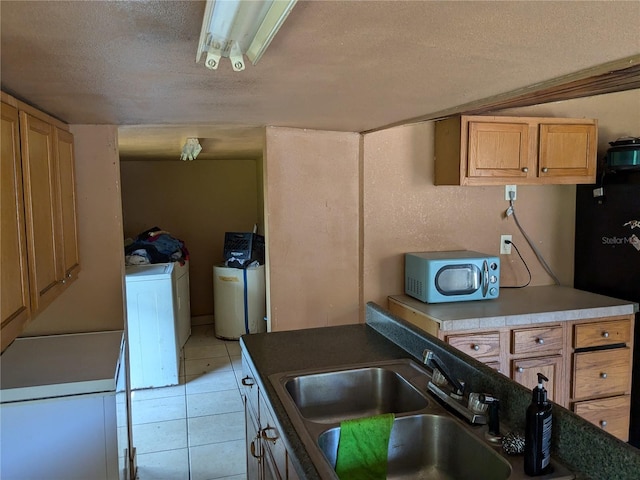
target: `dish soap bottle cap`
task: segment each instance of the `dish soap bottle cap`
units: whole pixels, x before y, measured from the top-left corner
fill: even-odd
[[[533,402],[537,404],[543,404],[547,403],[547,392],[543,385],[543,381],[548,382],[548,378],[541,373],[537,373],[538,379],[538,385],[532,390],[533,396]]]

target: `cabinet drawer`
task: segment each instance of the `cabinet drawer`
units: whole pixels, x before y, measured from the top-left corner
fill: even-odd
[[[609,345],[619,343],[629,343],[631,336],[631,319],[622,319],[620,320],[583,324],[574,326],[574,335],[573,344],[574,348],[583,348]]]
[[[618,348],[616,349],[577,353],[574,354],[573,398],[578,399],[599,396],[626,393],[630,387],[631,360],[629,348]]]
[[[628,440],[630,415],[630,395],[623,395],[623,396],[580,402],[574,404],[574,412],[583,418],[625,442]]]
[[[551,326],[549,327],[540,327],[512,330],[512,343],[511,350],[512,354],[534,354],[538,353],[542,354],[557,353],[561,351],[563,346],[563,326]]]
[[[490,357],[498,357],[500,353],[500,336],[498,332],[492,332],[488,333],[457,335],[446,336],[446,342],[461,351],[475,358]]]
[[[255,414],[258,415],[258,401],[259,391],[255,376],[255,375],[250,367],[247,359],[243,353],[242,358],[242,377],[241,381],[242,387],[242,394],[246,396],[249,404]]]

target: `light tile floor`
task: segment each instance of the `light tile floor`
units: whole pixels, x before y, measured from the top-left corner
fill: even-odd
[[[169,387],[134,391],[132,395],[132,416],[134,447],[137,453],[138,480],[211,480],[215,479],[246,480],[244,408],[240,393],[241,365],[241,353],[238,341],[223,341],[215,337],[213,325],[198,325],[192,327],[192,333],[185,345],[179,385]],[[119,419],[124,418],[124,397],[119,399]],[[126,439],[126,429],[123,422],[119,427],[119,438]]]

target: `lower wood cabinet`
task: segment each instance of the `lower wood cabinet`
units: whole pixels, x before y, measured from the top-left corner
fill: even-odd
[[[531,390],[537,383],[537,373],[542,373],[550,380],[546,386],[549,399],[569,409],[623,441],[628,441],[630,414],[630,403],[634,316],[630,315],[561,322],[543,323],[524,326],[456,331],[442,331],[435,320],[390,296],[389,308],[392,313],[448,343],[461,351],[501,372]]]
[[[572,322],[569,326],[571,333],[572,354],[570,361],[572,372],[571,376],[570,405],[574,412],[623,441],[628,441],[630,416],[630,403],[634,315],[579,322]]]
[[[574,366],[572,390],[572,397],[576,399],[587,398],[597,396],[607,396],[627,392],[631,372],[630,349],[624,347],[608,350],[574,353]]]
[[[243,354],[242,359],[243,376],[242,381],[245,404],[247,475],[247,480],[297,480],[298,477],[290,461],[288,452],[280,433],[280,427],[274,420],[270,404],[260,391],[255,374],[251,368],[247,359]]]
[[[247,469],[247,479],[257,479],[261,478],[262,466],[263,465],[262,458],[263,458],[260,439],[260,430],[257,418],[257,414],[249,404],[247,397],[244,398],[245,412],[245,425],[247,461],[246,463]]]
[[[614,397],[585,401],[575,403],[573,408],[575,413],[613,435],[623,440],[628,439],[629,429],[629,416],[631,399],[630,395],[622,395]]]
[[[559,355],[554,356],[522,359],[512,361],[512,369],[511,378],[524,386],[533,388],[538,382],[538,373],[542,373],[549,380],[545,386],[548,394],[548,399],[561,404],[563,403],[563,357]]]

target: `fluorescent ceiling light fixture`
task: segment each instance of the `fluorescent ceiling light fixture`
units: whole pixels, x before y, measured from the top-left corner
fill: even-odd
[[[184,146],[183,145],[182,153],[180,159],[184,161],[189,160],[191,161],[196,159],[198,155],[201,151],[202,147],[199,142],[198,138],[188,138]]]
[[[295,5],[298,0],[207,0],[196,58],[197,63],[206,53],[205,66],[213,70],[217,69],[221,58],[230,58],[231,64],[234,71],[241,71],[245,69],[244,54],[255,65],[261,57]]]

